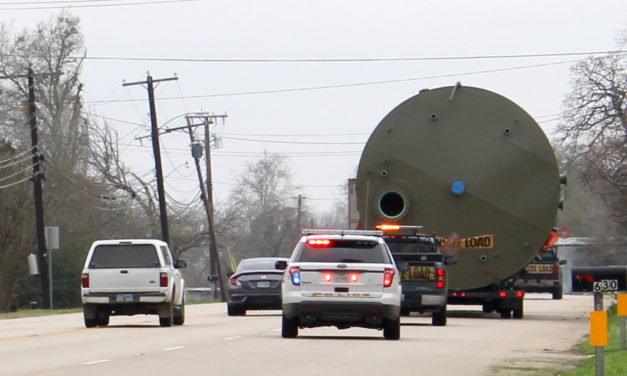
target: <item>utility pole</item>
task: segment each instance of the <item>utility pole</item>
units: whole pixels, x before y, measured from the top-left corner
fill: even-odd
[[[162,239],[166,243],[170,244],[166,204],[161,160],[159,138],[159,133],[156,114],[154,92],[154,83],[166,81],[178,80],[178,77],[173,77],[153,80],[152,76],[148,73],[146,81],[128,83],[124,83],[123,86],[140,85],[147,85],[151,122],[151,134],[155,163],[157,186],[160,212],[160,216]]]
[[[41,289],[44,306],[52,309],[51,303],[52,301],[49,295],[50,278],[47,265],[50,258],[46,247],[44,217],[42,180],[44,175],[40,170],[40,163],[44,160],[39,152],[36,113],[34,85],[34,74],[32,68],[29,67],[28,74],[28,110],[29,122],[31,133],[33,179],[34,189],[33,188],[36,223],[36,231],[38,250],[37,258],[39,264]]]
[[[302,228],[301,227],[301,220],[302,204],[305,197],[303,195],[299,194],[297,198],[297,225],[299,232]]]
[[[217,274],[221,291],[221,298],[223,302],[227,300],[225,277],[222,271],[214,229],[213,210],[212,180],[211,169],[211,161],[210,156],[211,154],[209,126],[215,118],[220,118],[224,119],[226,115],[192,114],[186,116],[187,126],[189,134],[190,140],[193,146],[195,142],[193,135],[192,128],[200,125],[204,125],[205,133],[206,167],[207,171],[206,188],[203,179],[199,161],[201,153],[193,149],[192,152],[195,161],[198,178],[208,222],[210,243],[210,254],[211,258],[210,271],[211,277]],[[193,124],[193,119],[202,119],[204,124]],[[215,287],[214,289],[214,298],[215,296]]]

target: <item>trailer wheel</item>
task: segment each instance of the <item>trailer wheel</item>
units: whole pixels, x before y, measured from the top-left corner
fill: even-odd
[[[513,312],[513,318],[516,319],[522,319],[523,317],[523,309],[522,307],[519,309],[514,309]]]
[[[434,312],[432,314],[432,325],[437,326],[445,326],[447,322],[447,310],[445,305],[440,311]]]
[[[512,312],[511,310],[503,310],[499,312],[501,313],[500,314],[501,318],[506,319],[507,319],[511,318]]]

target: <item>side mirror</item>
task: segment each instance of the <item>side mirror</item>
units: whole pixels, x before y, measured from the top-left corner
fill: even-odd
[[[458,262],[458,258],[457,256],[449,255],[444,257],[444,264],[447,265],[453,265],[457,263]]]
[[[281,260],[275,262],[275,269],[281,270],[285,270],[287,267],[287,261]]]
[[[174,265],[175,268],[186,268],[187,266],[187,264],[185,260],[176,260],[175,264]]]
[[[567,260],[559,260],[559,265],[563,265],[567,264]]]

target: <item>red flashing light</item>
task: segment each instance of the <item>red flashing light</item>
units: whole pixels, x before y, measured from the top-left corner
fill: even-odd
[[[392,285],[395,272],[394,269],[390,268],[386,268],[384,272],[383,286],[385,287],[389,287]]]
[[[89,274],[87,273],[82,273],[81,278],[81,283],[83,288],[89,288]]]
[[[326,282],[331,282],[333,278],[333,277],[332,273],[328,272],[327,272],[325,273],[324,273],[323,277]]]
[[[503,291],[499,292],[499,297],[504,298],[507,296],[507,292]]]
[[[167,287],[169,282],[168,273],[166,272],[161,272],[160,275],[160,287]]]
[[[353,282],[357,282],[359,278],[358,273],[351,273],[350,277],[350,281]]]
[[[516,296],[520,298],[523,298],[525,294],[524,291],[516,291]]]
[[[461,297],[466,297],[467,295],[467,293],[466,292],[462,292],[461,295]]]
[[[314,247],[322,247],[329,246],[331,242],[329,239],[309,239],[307,242],[308,245]]]

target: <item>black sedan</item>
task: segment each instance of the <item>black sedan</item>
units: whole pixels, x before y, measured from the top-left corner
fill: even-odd
[[[281,309],[281,281],[283,277],[283,271],[275,269],[275,265],[276,261],[288,261],[288,258],[274,257],[247,258],[240,262],[234,274],[230,276],[229,293],[229,299],[227,303],[228,315],[230,316],[245,315],[247,310]]]

